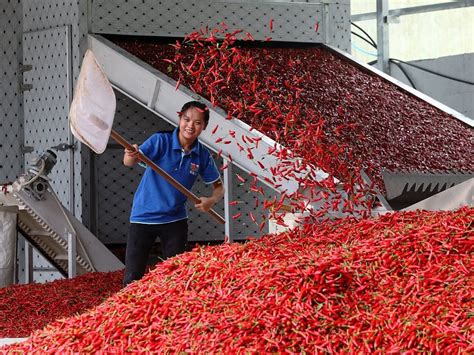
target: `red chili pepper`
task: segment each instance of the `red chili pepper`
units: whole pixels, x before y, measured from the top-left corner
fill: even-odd
[[[253,153],[252,152],[250,148],[248,146],[246,149],[247,153],[247,157],[250,159],[254,159]]]
[[[248,214],[253,223],[256,223],[256,219],[252,212],[250,211],[249,210]]]
[[[245,179],[238,174],[236,174],[236,176],[240,182],[241,181],[243,183],[247,182],[246,181]]]
[[[356,210],[358,204],[370,212],[370,203],[366,200],[357,176],[361,166],[370,165],[373,181],[380,185],[380,169],[385,166],[406,166],[402,158],[395,162],[388,160],[395,154],[386,154],[387,149],[392,149],[398,144],[391,139],[400,135],[389,133],[381,140],[379,127],[385,120],[393,122],[388,111],[378,110],[385,113],[373,121],[366,107],[373,107],[381,96],[371,90],[376,87],[379,93],[384,88],[384,100],[389,101],[400,95],[383,83],[375,82],[373,78],[357,71],[354,67],[321,49],[296,48],[292,50],[254,46],[250,49],[239,47],[237,40],[245,39],[245,33],[237,39],[235,34],[226,32],[222,29],[204,30],[189,35],[179,46],[169,47],[176,52],[170,60],[176,63],[175,71],[171,73],[205,97],[227,110],[228,118],[235,117],[244,121],[250,125],[250,130],[256,129],[290,149],[277,154],[279,168],[274,170],[276,179],[295,178],[299,173],[307,177],[298,179],[299,184],[308,188],[316,187],[336,191],[331,179],[315,184],[315,174],[306,172],[319,167],[341,180],[348,196],[354,196],[353,200],[333,204],[346,209]],[[471,163],[466,160],[468,153],[456,155],[459,150],[454,144],[449,156],[458,164],[473,168]],[[204,71],[194,78],[186,69],[194,62],[193,71],[204,62]],[[429,120],[422,112],[424,108],[404,117],[424,117]],[[167,72],[169,64],[157,59],[155,63]],[[157,46],[150,46],[150,57],[156,58]],[[373,141],[388,143],[373,150]],[[367,105],[360,105],[368,97],[376,97]],[[428,165],[439,164],[440,159],[433,159]],[[462,127],[453,127],[452,132],[464,131]],[[285,160],[295,160],[306,162],[285,163]],[[219,32],[224,35],[224,40],[217,40]],[[429,161],[432,155],[429,151],[424,157]],[[350,71],[351,81],[343,80]],[[345,120],[343,124],[339,119],[343,113]],[[331,91],[335,86],[337,82],[338,92]],[[410,131],[417,125],[409,123]],[[370,130],[378,133],[371,137]],[[312,194],[317,198],[322,198],[320,194]],[[325,208],[331,208],[331,204],[324,204]],[[316,32],[320,23],[316,22],[315,27]],[[307,102],[316,103],[308,107]],[[459,144],[462,148],[470,144]],[[222,89],[223,83],[228,88]],[[282,168],[286,164],[290,167]]]
[[[470,319],[465,307],[471,292],[469,280],[457,266],[457,261],[470,262],[472,243],[467,236],[474,214],[474,208],[448,212],[397,212],[370,219],[345,218],[332,221],[312,221],[290,231],[253,240],[249,235],[245,244],[229,243],[219,246],[202,246],[160,263],[140,280],[135,282],[100,305],[72,318],[59,320],[33,335],[26,341],[9,347],[9,352],[104,352],[167,352],[196,351],[233,353],[251,349],[257,353],[295,351],[372,352],[419,351],[449,353],[470,350]],[[4,288],[0,290],[0,308],[6,303],[11,307],[24,299],[12,296]],[[278,224],[285,224],[281,214],[271,215]],[[84,285],[70,293],[77,297]],[[266,226],[266,218],[262,215],[261,230]],[[48,293],[58,302],[57,292]],[[30,303],[35,298],[31,296],[23,300]],[[19,307],[18,314],[29,308]]]
[[[242,214],[241,212],[238,213],[232,216],[232,220],[233,218],[234,220],[240,217]]]
[[[319,21],[317,21],[314,26],[314,31],[317,32],[318,32],[319,26]]]

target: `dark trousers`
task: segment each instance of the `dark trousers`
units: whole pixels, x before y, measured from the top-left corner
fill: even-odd
[[[146,270],[148,258],[156,238],[159,237],[161,243],[163,258],[166,259],[186,251],[187,245],[188,224],[186,219],[175,222],[163,224],[155,224],[151,225],[145,224],[131,223],[126,247],[125,266],[125,270],[123,284],[125,286],[135,280],[138,280],[142,278]]]

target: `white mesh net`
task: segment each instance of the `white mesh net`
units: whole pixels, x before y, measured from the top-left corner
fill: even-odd
[[[69,120],[72,132],[75,137],[83,143],[90,147],[96,153],[101,154],[106,148],[110,133],[112,128],[116,105],[116,100],[114,92],[105,74],[96,59],[92,51],[87,50],[83,60],[80,73],[69,113]]]

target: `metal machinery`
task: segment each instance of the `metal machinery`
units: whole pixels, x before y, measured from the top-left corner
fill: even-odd
[[[57,156],[52,150],[48,150],[34,160],[25,174],[12,183],[3,185],[0,195],[0,211],[6,211],[10,213],[16,213],[17,229],[26,239],[33,246],[64,276],[71,277],[88,272],[99,271],[112,271],[122,269],[124,265],[62,205],[51,186],[48,176],[56,163]],[[31,248],[27,245],[26,252],[26,283],[33,279],[33,269]],[[15,252],[13,247],[11,253]]]
[[[268,21],[275,18],[277,24],[270,36],[275,41],[321,43],[362,68],[370,71],[472,126],[471,120],[409,88],[377,70],[355,60],[344,52],[350,52],[350,0],[330,0],[301,2],[226,0],[213,1],[147,0],[68,0],[64,1],[46,0],[41,2],[9,3],[4,6],[9,22],[4,24],[13,37],[0,39],[9,48],[1,58],[2,66],[14,68],[8,80],[21,83],[17,93],[5,86],[11,108],[5,111],[4,127],[11,127],[0,147],[1,152],[11,150],[2,166],[0,181],[14,181],[24,168],[23,161],[44,151],[23,177],[5,186],[5,193],[0,194],[2,209],[18,212],[18,230],[64,275],[92,271],[114,270],[122,267],[103,244],[124,243],[132,194],[138,182],[140,171],[124,168],[121,164],[122,149],[110,142],[104,154],[94,156],[87,147],[75,146],[67,124],[67,114],[83,54],[88,47],[92,49],[116,90],[117,104],[115,124],[133,142],[139,143],[153,131],[170,128],[177,123],[175,109],[196,95],[182,87],[176,92],[174,82],[168,77],[119,48],[102,36],[106,34],[175,37],[181,37],[202,26],[213,26],[224,20],[230,27],[245,29],[261,40],[269,36]],[[229,168],[224,171],[226,194],[224,203],[217,206],[217,212],[223,212],[228,222],[222,229],[207,218],[190,211],[190,240],[218,241],[228,234],[235,240],[259,234],[258,226],[243,218],[237,223],[228,218],[238,210],[244,217],[253,207],[244,189],[239,187],[234,172],[247,178],[249,172],[257,174],[266,191],[271,194],[280,193],[264,184],[269,172],[239,154],[237,147],[232,144],[224,146],[217,144],[205,132],[201,141],[214,151],[223,150],[224,159],[233,158]],[[260,149],[253,152],[267,166],[272,166],[272,158],[263,153],[275,143],[238,120],[227,121],[223,110],[216,108],[211,111],[211,120],[220,120],[222,133],[230,130],[262,138]],[[29,269],[31,250],[27,244],[24,253],[17,254]],[[48,147],[62,145],[66,150],[57,156]],[[296,189],[295,181],[282,182],[282,189]],[[386,209],[392,208],[384,196],[378,194]],[[204,191],[204,184],[195,187],[196,194]],[[231,200],[242,201],[238,206],[228,206]],[[416,177],[413,184],[420,184],[422,178]],[[24,280],[32,280],[29,270]],[[74,235],[77,239],[76,254],[74,250]],[[10,63],[21,63],[18,69]]]

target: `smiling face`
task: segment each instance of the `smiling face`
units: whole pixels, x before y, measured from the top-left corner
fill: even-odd
[[[198,137],[205,128],[206,124],[205,125],[204,113],[196,107],[191,107],[181,114],[179,124],[179,140],[182,147],[186,149],[190,147]]]

